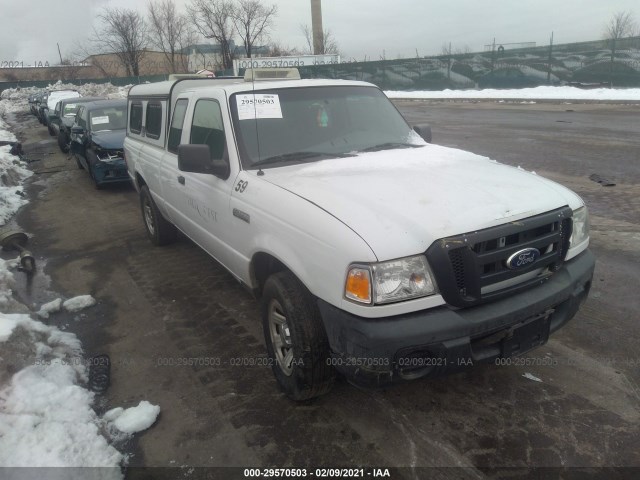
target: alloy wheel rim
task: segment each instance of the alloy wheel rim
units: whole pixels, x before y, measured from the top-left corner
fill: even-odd
[[[280,368],[285,375],[291,376],[293,372],[293,345],[287,319],[283,308],[277,300],[272,299],[269,305],[268,319],[269,323],[269,329],[271,341],[275,354],[276,360]]]
[[[151,206],[148,200],[145,200],[144,209],[145,222],[149,231],[151,235],[154,235],[155,231],[155,229],[153,219],[153,215],[152,211]]]

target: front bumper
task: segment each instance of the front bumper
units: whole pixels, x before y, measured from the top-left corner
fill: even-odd
[[[452,373],[477,363],[489,363],[498,358],[514,356],[546,343],[548,336],[566,324],[576,313],[589,292],[595,264],[594,254],[587,250],[568,262],[545,283],[509,297],[491,303],[460,309],[444,306],[397,316],[373,319],[358,317],[318,299],[319,307],[331,349],[331,361],[337,370],[356,383],[368,386],[378,386],[425,377]]]
[[[96,183],[100,184],[128,182],[130,181],[124,159],[116,159],[109,161],[96,160],[93,166],[93,173]]]

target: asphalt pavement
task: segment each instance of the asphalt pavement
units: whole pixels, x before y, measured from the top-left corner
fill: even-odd
[[[469,150],[558,181],[582,195],[591,211],[592,249],[598,258],[591,296],[577,316],[546,345],[507,366],[483,365],[453,376],[407,384],[383,390],[361,390],[339,380],[332,393],[307,404],[295,405],[280,393],[264,358],[266,353],[256,301],[217,263],[185,237],[169,247],[153,247],[145,236],[136,192],[127,186],[96,190],[87,173],[59,151],[55,139],[26,112],[9,117],[36,173],[27,189],[31,201],[17,216],[17,223],[32,236],[30,248],[38,258],[39,274],[16,292],[27,304],[39,304],[60,294],[68,296],[91,293],[99,303],[79,316],[60,314],[50,320],[78,334],[88,355],[108,353],[112,361],[111,388],[99,399],[98,409],[136,405],[142,399],[161,405],[162,412],[156,424],[124,447],[131,452],[130,465],[178,467],[185,479],[194,474],[190,467],[216,466],[331,467],[336,466],[433,467],[429,470],[402,470],[402,478],[479,478],[499,474],[504,478],[523,478],[520,471],[501,468],[546,467],[640,467],[640,377],[638,276],[640,272],[640,105],[413,102],[396,102],[409,122],[432,124],[434,143]],[[607,188],[589,178],[594,173],[616,184]]]

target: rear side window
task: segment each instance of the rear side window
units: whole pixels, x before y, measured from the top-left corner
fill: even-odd
[[[145,126],[146,136],[147,136],[153,139],[159,139],[162,128],[162,107],[161,103],[157,102],[148,102],[146,110],[146,121]]]
[[[199,100],[195,106],[190,139],[190,144],[204,144],[209,145],[212,160],[219,160],[223,159],[225,148],[225,137],[221,110],[219,104],[214,100]]]
[[[130,116],[129,120],[130,130],[133,133],[140,134],[142,127],[142,103],[132,103],[130,110]]]
[[[168,144],[167,148],[169,152],[177,153],[179,144],[180,144],[182,135],[184,121],[188,103],[188,99],[181,99],[176,102],[168,138]]]

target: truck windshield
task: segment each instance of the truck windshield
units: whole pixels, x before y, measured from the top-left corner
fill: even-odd
[[[389,148],[406,148],[424,146],[425,142],[414,132],[387,97],[378,88],[362,86],[323,86],[321,87],[291,88],[242,92],[231,95],[230,105],[243,167],[247,169],[262,167],[266,168],[286,164],[308,162],[331,158],[339,159],[364,151],[371,151]]]

